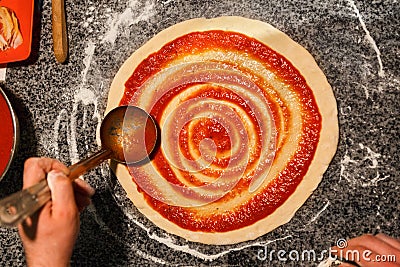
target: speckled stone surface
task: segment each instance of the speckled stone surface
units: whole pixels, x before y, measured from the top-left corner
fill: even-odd
[[[70,53],[67,65],[56,64],[52,51],[51,26],[51,1],[38,2],[34,30],[33,54],[28,61],[8,65],[5,88],[15,108],[21,124],[21,141],[17,157],[8,173],[0,183],[0,198],[21,189],[23,161],[30,156],[56,157],[68,165],[98,149],[95,131],[103,116],[109,87],[116,72],[131,53],[160,31],[178,22],[196,17],[214,17],[224,15],[236,15],[265,21],[284,32],[307,49],[327,76],[337,99],[339,113],[340,135],[338,151],[319,186],[290,222],[255,240],[231,246],[210,246],[192,243],[166,233],[156,227],[137,210],[125,196],[125,192],[105,164],[85,175],[85,179],[97,189],[92,205],[81,216],[81,230],[71,261],[71,266],[203,266],[316,266],[326,255],[320,254],[341,239],[346,239],[365,233],[383,232],[395,236],[400,236],[400,203],[399,199],[400,181],[399,139],[400,95],[400,4],[396,1],[303,1],[299,0],[281,1],[236,1],[110,0],[66,1]],[[23,249],[15,229],[0,229],[0,266],[25,266]],[[268,253],[273,250],[297,251],[314,250],[318,257],[314,260],[280,260],[275,256],[264,259],[265,247]]]

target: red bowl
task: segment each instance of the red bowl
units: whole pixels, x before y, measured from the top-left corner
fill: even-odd
[[[17,118],[7,97],[0,87],[0,118],[2,122],[0,124],[0,181],[7,171],[14,157],[19,137],[19,130]]]

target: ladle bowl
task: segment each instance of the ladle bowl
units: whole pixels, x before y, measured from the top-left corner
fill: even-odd
[[[142,161],[148,157],[156,145],[157,137],[157,127],[152,117],[145,111],[135,106],[120,106],[108,113],[102,123],[100,130],[100,136],[103,149],[111,151],[111,158],[121,163],[131,164],[135,164]]]

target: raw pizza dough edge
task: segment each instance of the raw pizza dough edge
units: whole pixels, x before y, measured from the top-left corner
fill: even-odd
[[[319,143],[313,160],[307,173],[292,195],[273,213],[251,225],[233,231],[213,233],[195,232],[182,228],[166,219],[149,207],[133,181],[128,171],[124,165],[118,164],[114,170],[119,181],[126,192],[128,197],[141,212],[156,225],[167,232],[180,236],[190,241],[198,242],[206,244],[223,245],[237,243],[255,239],[290,221],[297,210],[301,207],[318,185],[336,151],[338,140],[338,126],[336,101],[331,88],[325,76],[309,52],[282,32],[265,22],[239,17],[232,16],[209,19],[201,18],[188,20],[172,26],[160,32],[133,53],[122,65],[112,82],[108,98],[106,113],[113,108],[118,106],[125,89],[125,83],[140,62],[169,42],[183,35],[196,31],[219,30],[235,31],[256,39],[262,42],[283,56],[292,63],[295,68],[299,70],[312,90],[322,118],[322,124]]]

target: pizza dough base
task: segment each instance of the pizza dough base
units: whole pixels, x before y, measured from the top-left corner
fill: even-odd
[[[113,169],[128,197],[141,212],[156,225],[168,232],[182,237],[188,240],[201,243],[219,245],[232,244],[255,239],[288,222],[316,188],[336,151],[338,140],[338,125],[336,101],[331,88],[325,76],[318,66],[311,54],[281,31],[266,23],[241,17],[221,17],[212,19],[198,18],[179,23],[162,31],[133,53],[124,63],[113,80],[109,94],[106,113],[117,106],[124,94],[125,83],[139,64],[151,54],[159,50],[167,43],[183,35],[197,31],[222,30],[238,32],[254,38],[265,44],[291,62],[296,69],[302,74],[313,93],[322,118],[322,124],[319,143],[313,160],[305,176],[292,195],[278,208],[271,214],[251,225],[233,231],[212,233],[204,232],[195,232],[182,228],[166,219],[148,205],[143,196],[138,190],[125,165],[118,164]]]

